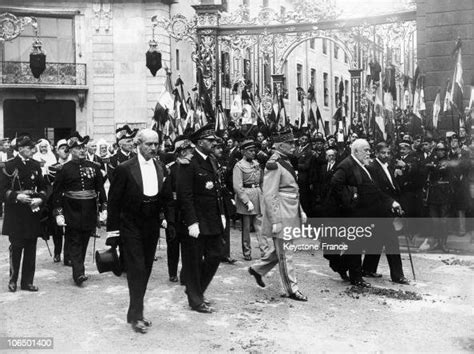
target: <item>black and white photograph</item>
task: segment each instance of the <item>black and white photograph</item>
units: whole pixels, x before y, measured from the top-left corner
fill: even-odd
[[[474,20],[474,1],[464,0],[0,0],[0,353],[95,353],[99,352],[198,353],[427,352],[472,353],[474,349]]]

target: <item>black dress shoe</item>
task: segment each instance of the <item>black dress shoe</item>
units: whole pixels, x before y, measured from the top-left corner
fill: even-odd
[[[197,306],[192,308],[193,310],[201,313],[205,313],[209,314],[214,312],[212,308],[207,305],[203,302],[203,303]]]
[[[138,320],[136,321],[132,321],[131,325],[133,329],[135,332],[144,334],[147,333],[148,329],[148,328],[144,322],[143,320]]]
[[[257,283],[260,287],[265,287],[265,283],[263,281],[262,276],[258,273],[251,267],[249,267],[248,270],[249,274],[253,275]]]
[[[150,327],[152,326],[152,321],[151,321],[147,319],[143,318],[142,321],[145,325],[145,326]]]
[[[16,292],[17,288],[17,284],[14,282],[9,282],[8,287],[9,291],[12,292]]]
[[[40,289],[38,287],[32,284],[27,284],[29,285],[21,286],[22,291],[23,290],[24,290],[32,292],[36,292]]]
[[[308,301],[308,298],[299,291],[296,291],[296,292],[289,295],[288,297],[294,300],[299,301],[304,301],[304,302]]]
[[[377,278],[381,278],[382,276],[383,275],[375,272],[369,272],[363,271],[363,272],[362,276],[364,277]]]
[[[237,260],[230,257],[225,257],[221,259],[221,263],[222,262],[230,264],[234,264],[236,261]]]
[[[61,260],[60,255],[55,255],[53,259],[53,262],[56,263],[60,262]]]
[[[338,273],[343,281],[350,281],[350,279],[347,274],[347,271],[339,271]]]
[[[393,280],[392,281],[392,282],[405,285],[409,285],[410,283],[408,279],[404,277],[401,277],[401,278]]]
[[[171,276],[170,278],[169,276],[169,281],[172,282],[178,282],[179,280],[177,276]]]
[[[88,278],[84,275],[80,275],[75,281],[75,283],[79,286],[81,286],[83,282],[85,282]]]
[[[371,287],[371,284],[362,279],[359,280],[351,281],[351,285],[357,286],[360,287],[367,287],[367,288]]]

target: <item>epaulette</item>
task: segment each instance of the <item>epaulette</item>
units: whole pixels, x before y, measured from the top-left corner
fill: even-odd
[[[272,156],[268,161],[265,166],[267,170],[276,170],[278,168],[277,159],[276,157]]]

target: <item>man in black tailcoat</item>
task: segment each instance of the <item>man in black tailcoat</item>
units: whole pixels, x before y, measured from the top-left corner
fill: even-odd
[[[137,156],[119,165],[115,172],[115,177],[110,185],[107,226],[108,236],[106,244],[114,246],[121,240],[128,268],[127,273],[130,301],[127,316],[127,322],[131,324],[135,332],[146,333],[152,322],[143,317],[144,298],[153,263],[159,237],[160,221],[160,214],[164,198],[162,191],[164,179],[166,173],[155,158],[159,145],[158,133],[150,129],[143,129],[136,135],[137,149]]]
[[[379,189],[394,200],[399,200],[400,196],[400,189],[388,165],[390,157],[390,149],[386,143],[382,142],[376,145],[375,150],[376,158],[371,162],[367,168]],[[385,229],[386,233],[377,238],[378,245],[375,247],[382,251],[383,246],[385,246],[385,251],[390,271],[391,278],[393,282],[401,284],[408,284],[409,282],[404,276],[400,253],[398,235],[396,235],[393,225],[391,225],[391,218],[387,215],[386,225]],[[376,272],[380,258],[380,253],[375,253],[371,254],[366,251],[362,267],[364,277],[370,277],[377,278],[382,276]]]
[[[71,154],[71,160],[63,165],[56,173],[52,196],[53,214],[59,227],[65,227],[65,236],[72,265],[72,273],[74,282],[79,286],[89,278],[85,274],[84,262],[89,240],[97,226],[98,212],[106,210],[106,198],[101,170],[95,163],[86,159],[86,145],[89,140],[88,136],[81,137],[77,131],[68,139],[67,144]]]
[[[401,208],[398,202],[394,200],[379,189],[374,180],[367,169],[367,166],[370,160],[370,144],[364,139],[356,139],[351,146],[351,155],[339,163],[331,180],[332,195],[336,203],[340,208],[340,216],[352,218],[360,218],[365,219],[369,218],[386,217],[391,209],[401,212]],[[370,241],[361,243],[359,239],[352,242],[348,242],[348,249],[344,255],[344,263],[347,267],[349,271],[349,277],[352,285],[364,287],[370,287],[370,284],[362,279],[362,270],[361,257],[362,251],[370,245]],[[380,232],[371,237],[381,237]]]
[[[222,254],[223,234],[226,227],[226,218],[222,194],[222,188],[217,171],[217,164],[211,154],[216,143],[216,138],[213,126],[210,124],[196,131],[191,138],[196,147],[194,155],[189,164],[178,166],[177,193],[177,199],[185,224],[188,229],[188,235],[183,241],[183,260],[184,264],[186,292],[189,304],[193,310],[203,313],[210,313],[214,311],[206,302],[204,294],[219,266],[220,260]]]
[[[33,151],[35,144],[31,137],[25,134],[16,138],[17,156],[5,162],[5,166],[0,174],[0,200],[5,203],[5,213],[2,234],[9,236],[10,246],[10,276],[8,288],[12,292],[16,292],[21,260],[23,254],[21,281],[21,290],[38,291],[38,287],[33,284],[35,269],[36,250],[37,238],[42,235],[40,223],[40,209],[44,204],[46,197],[46,184],[43,178],[40,163],[32,159]]]

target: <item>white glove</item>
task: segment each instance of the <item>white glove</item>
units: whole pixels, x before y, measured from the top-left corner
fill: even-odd
[[[198,238],[198,237],[200,233],[199,224],[197,223],[191,224],[193,225],[188,226],[188,232],[191,237]]]
[[[236,204],[234,199],[231,199],[231,202],[234,207]]]
[[[161,227],[164,229],[168,228],[167,227],[167,220],[165,219],[164,218],[161,224]]]
[[[221,215],[221,219],[224,230],[226,227],[226,219],[224,215]]]
[[[103,210],[103,211],[99,213],[99,221],[101,222],[105,222],[107,219],[108,213],[107,215],[107,210]]]
[[[254,206],[252,202],[250,201],[248,201],[247,206],[248,211],[251,212],[254,210]]]
[[[40,198],[33,198],[30,204],[30,209],[31,207],[32,212],[36,212],[40,211],[40,206],[42,203],[42,199]]]
[[[273,234],[277,234],[281,232],[282,230],[282,223],[275,223],[277,224],[272,224],[272,232]]]
[[[120,232],[119,230],[115,230],[113,231],[108,231],[107,234],[107,238],[120,237]]]
[[[400,204],[396,201],[395,200],[392,204],[392,211],[399,215],[402,215],[403,213],[403,211]]]
[[[66,226],[65,219],[63,215],[57,215],[56,217],[56,221],[57,225],[61,227],[62,226]]]
[[[307,221],[307,216],[305,212],[303,210],[301,213],[301,220],[304,225]]]

